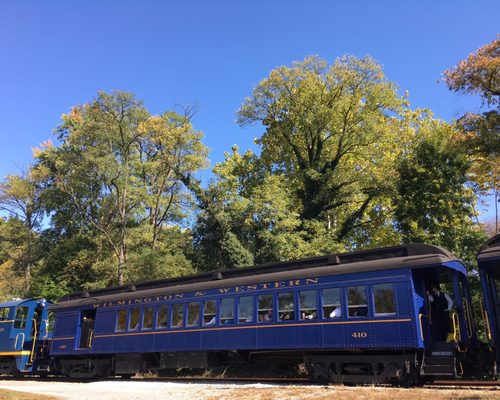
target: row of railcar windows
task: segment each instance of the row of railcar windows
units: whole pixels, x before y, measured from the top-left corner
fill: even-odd
[[[216,299],[168,304],[127,309],[117,311],[116,332],[159,329],[203,326],[244,324],[302,320],[333,319],[342,317],[342,288],[327,288],[320,290],[309,290],[297,292],[299,307],[295,307],[296,298],[294,292],[286,292],[278,293],[275,301],[273,294],[267,294]],[[381,284],[352,286],[347,288],[347,309],[349,318],[364,317],[368,316],[368,292],[370,288],[373,295],[374,313],[375,317],[396,315],[397,310],[394,286],[391,282]]]

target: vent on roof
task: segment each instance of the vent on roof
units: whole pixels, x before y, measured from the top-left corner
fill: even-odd
[[[218,271],[214,271],[212,274],[212,279],[214,280],[218,280],[222,279],[222,272]]]
[[[331,265],[336,265],[341,264],[340,257],[339,259],[338,255],[331,255],[329,256],[328,257],[328,263]]]

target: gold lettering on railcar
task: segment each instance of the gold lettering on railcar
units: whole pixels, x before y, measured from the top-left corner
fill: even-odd
[[[291,287],[297,287],[318,284],[319,280],[318,278],[305,278],[286,281],[281,281],[267,282],[242,286],[227,287],[219,288],[217,290],[219,294],[232,294],[248,292],[259,290],[272,289],[277,289]],[[92,304],[94,308],[102,308],[119,306],[137,304],[183,299],[186,297],[198,297],[206,295],[207,291],[196,291],[191,294],[177,293],[162,295],[151,297],[140,297],[132,299],[112,301]]]

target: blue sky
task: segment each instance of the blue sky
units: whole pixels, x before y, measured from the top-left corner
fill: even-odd
[[[500,30],[500,2],[451,0],[433,1],[296,1],[292,0],[202,1],[52,0],[18,1],[2,0],[0,6],[0,176],[17,172],[31,162],[31,148],[52,137],[52,131],[71,106],[91,100],[99,90],[119,89],[134,92],[152,112],[159,113],[180,104],[197,103],[200,109],[194,120],[195,128],[204,132],[212,163],[220,161],[234,143],[246,150],[261,131],[259,126],[241,129],[235,122],[235,113],[246,96],[250,95],[253,87],[275,67],[312,55],[318,55],[330,62],[345,54],[371,55],[381,63],[388,78],[399,85],[401,93],[408,89],[412,107],[428,107],[439,117],[449,121],[470,110],[477,111],[481,102],[469,96],[452,93],[439,81],[442,71],[452,66],[482,45],[495,39]],[[199,175],[205,179],[210,175],[208,171]]]

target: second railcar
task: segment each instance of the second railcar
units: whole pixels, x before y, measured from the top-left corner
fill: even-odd
[[[56,322],[51,354],[56,369],[71,377],[93,377],[113,374],[128,375],[141,371],[172,368],[205,368],[215,365],[304,362],[312,378],[322,381],[341,382],[396,382],[411,384],[419,377],[456,376],[463,373],[463,358],[469,343],[475,339],[469,307],[470,302],[464,266],[455,256],[440,248],[422,243],[348,253],[205,274],[74,294],[51,306]],[[439,284],[447,292],[453,303],[446,332],[437,332],[431,313],[428,291]]]

